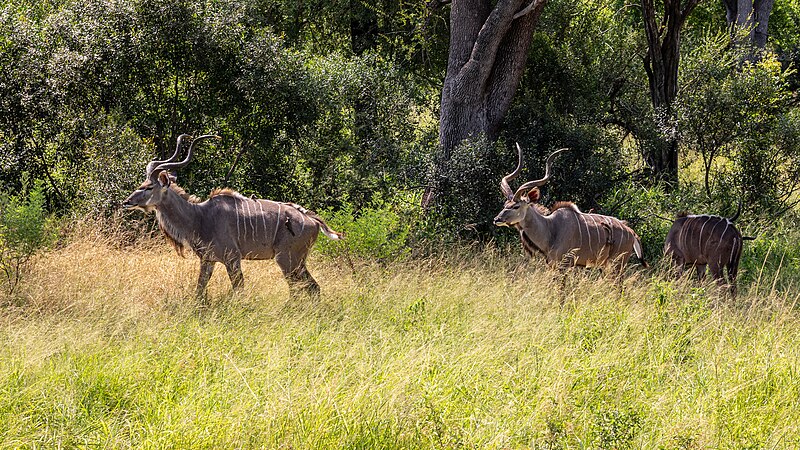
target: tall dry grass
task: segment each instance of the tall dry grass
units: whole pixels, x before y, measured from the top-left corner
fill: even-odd
[[[246,292],[232,297],[225,269],[219,266],[210,285],[210,306],[201,309],[191,296],[199,265],[195,258],[180,259],[160,240],[125,247],[96,234],[77,240],[40,258],[18,297],[7,299],[0,313],[0,440],[2,448],[67,448],[83,446],[122,448],[790,448],[800,445],[798,294],[745,295],[733,300],[720,295],[714,286],[668,280],[661,274],[632,269],[621,284],[592,271],[553,272],[501,250],[490,249],[384,264],[313,257],[308,265],[324,290],[321,299],[288,299],[288,289],[273,261],[244,263]]]

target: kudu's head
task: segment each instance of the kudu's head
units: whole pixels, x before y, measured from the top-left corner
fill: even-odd
[[[175,151],[171,157],[166,160],[154,160],[148,163],[145,171],[146,179],[123,203],[123,207],[127,209],[133,208],[148,212],[153,211],[164,199],[171,183],[175,182],[175,177],[170,172],[184,167],[189,164],[193,155],[194,148],[201,141],[209,138],[222,139],[215,135],[202,135],[192,141],[184,160],[175,162],[180,152],[184,140],[193,138],[185,133],[178,137]]]
[[[516,169],[511,173],[502,178],[500,183],[500,187],[507,200],[505,202],[503,208],[493,221],[496,226],[505,226],[512,227],[521,222],[525,219],[526,215],[532,213],[532,205],[539,200],[540,194],[538,187],[547,183],[551,176],[551,171],[552,163],[556,155],[568,149],[564,148],[555,151],[549,155],[546,161],[546,166],[544,178],[527,182],[521,185],[515,192],[510,187],[509,182],[517,177],[522,167],[522,151],[518,143],[517,145],[518,155],[518,164]]]

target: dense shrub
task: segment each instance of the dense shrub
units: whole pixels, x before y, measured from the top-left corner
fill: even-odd
[[[761,294],[765,294],[775,290],[787,292],[797,289],[797,283],[800,278],[800,234],[797,217],[787,217],[776,222],[756,224],[748,226],[744,234],[754,236],[755,240],[745,241],[740,266],[740,285],[750,285],[752,289]]]
[[[21,279],[28,270],[34,255],[39,251],[51,245],[55,239],[54,228],[50,217],[46,212],[42,181],[36,181],[29,190],[27,183],[23,184],[24,190],[18,194],[0,194],[0,269],[4,275],[2,282],[8,295],[13,294]]]
[[[603,202],[603,206],[599,212],[617,217],[622,220],[626,220],[633,229],[640,237],[645,254],[645,259],[651,262],[660,259],[663,251],[664,241],[671,224],[671,219],[675,217],[674,213],[665,210],[665,196],[663,190],[659,188],[648,188],[628,183],[610,192]]]
[[[144,169],[152,154],[152,143],[144,141],[128,127],[119,123],[114,116],[107,116],[96,132],[85,141],[85,153],[86,159],[82,175],[75,178],[78,185],[78,203],[75,210],[90,214],[108,216],[118,209],[122,200],[126,197],[144,181]]]
[[[472,141],[465,141],[453,151],[450,159],[434,177],[434,190],[436,194],[432,204],[428,205],[427,224],[431,237],[448,242],[463,238],[487,237],[494,234],[496,228],[492,223],[493,216],[500,211],[505,200],[499,188],[500,179],[516,168],[516,151],[506,151],[501,143],[491,143],[482,137]]]
[[[416,204],[408,203],[404,206],[397,202],[387,202],[375,201],[372,207],[367,207],[356,210],[351,203],[345,202],[341,208],[335,211],[329,210],[324,214],[327,224],[335,230],[344,234],[344,239],[337,241],[321,238],[317,241],[317,248],[324,254],[336,257],[346,257],[355,256],[368,259],[386,261],[402,257],[410,252],[408,245],[409,236],[418,208]]]

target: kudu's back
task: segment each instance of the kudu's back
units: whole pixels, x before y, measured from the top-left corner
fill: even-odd
[[[718,264],[723,266],[733,263],[738,263],[742,248],[742,235],[730,219],[724,217],[709,215],[682,215],[676,219],[667,235],[664,250],[665,254],[672,254],[686,264]]]
[[[313,213],[295,204],[278,202],[264,199],[252,199],[230,190],[215,191],[208,202],[208,208],[214,210],[216,218],[214,225],[215,230],[208,230],[209,236],[225,236],[228,242],[220,243],[222,248],[236,251],[244,259],[271,259],[282,255],[297,259],[304,258],[317,239],[320,229],[331,238],[338,239],[339,235],[331,230]]]
[[[686,267],[692,267],[696,269],[698,278],[703,278],[707,267],[714,278],[722,285],[725,280],[723,269],[727,269],[727,275],[732,294],[736,295],[736,279],[743,246],[743,238],[740,232],[733,223],[733,219],[738,216],[738,211],[734,218],[728,218],[710,215],[680,215],[673,224],[665,240],[664,252],[665,256],[669,256],[680,272]]]

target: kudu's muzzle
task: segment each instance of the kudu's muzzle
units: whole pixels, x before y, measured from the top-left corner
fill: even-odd
[[[130,209],[135,207],[137,205],[132,202],[130,197],[128,197],[121,203],[121,207],[124,209]]]
[[[508,226],[508,225],[504,220],[499,217],[501,216],[496,216],[493,220],[493,224],[496,226]]]

